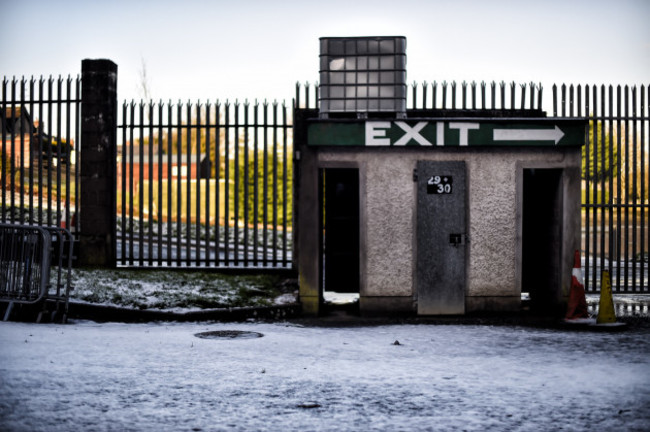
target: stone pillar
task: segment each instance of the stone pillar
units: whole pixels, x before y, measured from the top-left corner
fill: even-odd
[[[116,143],[117,111],[117,66],[113,61],[102,59],[96,60],[84,59],[82,63],[81,147],[80,186],[80,240],[76,263],[81,266],[114,266],[116,261],[116,196],[115,192],[116,182],[116,165],[117,147]]]
[[[306,120],[311,113],[307,110],[294,110],[294,146],[296,153],[294,168],[294,265],[297,265],[299,276],[299,292],[303,315],[314,316],[319,314],[321,305],[320,284],[320,270],[319,261],[320,257],[319,214],[320,203],[318,166],[316,152],[306,146]],[[312,110],[311,115],[316,116],[317,112]]]

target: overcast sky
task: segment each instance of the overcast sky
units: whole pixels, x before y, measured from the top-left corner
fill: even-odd
[[[318,81],[319,36],[407,36],[407,81],[514,81],[518,83],[540,82],[547,88],[554,83],[650,85],[650,0],[476,0],[405,0],[393,1],[335,0],[314,2],[307,0],[284,1],[280,0],[165,0],[153,1],[131,0],[0,0],[0,76],[78,75],[83,58],[109,58],[118,64],[118,96],[120,100],[143,97],[137,86],[144,61],[153,98],[165,100],[291,100],[296,81]]]

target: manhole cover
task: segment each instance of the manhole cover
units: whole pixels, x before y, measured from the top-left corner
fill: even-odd
[[[223,330],[219,331],[211,331],[203,332],[195,334],[196,337],[207,339],[247,339],[264,337],[262,333],[248,331],[230,330]]]

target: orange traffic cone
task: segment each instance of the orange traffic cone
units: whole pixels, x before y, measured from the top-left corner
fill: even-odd
[[[574,257],[574,266],[572,272],[572,281],[568,303],[567,312],[565,318],[567,320],[575,320],[589,318],[586,299],[585,291],[583,283],[583,277],[581,267],[580,252],[576,249]]]

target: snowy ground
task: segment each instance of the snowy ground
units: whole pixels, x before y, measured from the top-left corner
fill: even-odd
[[[294,288],[279,276],[261,275],[223,275],[198,271],[124,270],[95,270],[73,269],[72,278],[74,288],[71,292],[71,301],[138,309],[152,309],[168,311],[192,311],[210,308],[223,308],[249,306],[265,306],[295,302]]]
[[[65,325],[0,322],[0,431],[288,431],[363,431],[462,430],[485,431],[547,431],[551,430],[644,431],[650,430],[650,329],[646,323],[619,333],[580,332],[505,326],[474,326],[417,324],[337,327],[311,326],[310,322],[288,323],[99,324],[88,321]],[[220,330],[243,330],[263,333],[264,337],[251,339],[199,339],[194,333]]]
[[[94,270],[72,269],[73,288],[70,299],[74,302],[82,302],[135,309],[153,309],[165,311],[195,311],[203,309],[249,306],[267,306],[297,302],[297,285],[290,280],[268,275],[229,276],[197,271],[125,270]],[[650,317],[650,294],[614,294],[613,298],[616,308],[617,316],[643,316]],[[324,292],[325,301],[334,304],[343,304],[358,299],[358,294]],[[586,299],[592,314],[597,314],[600,294],[587,294]],[[528,293],[524,293],[521,300],[530,300]]]

